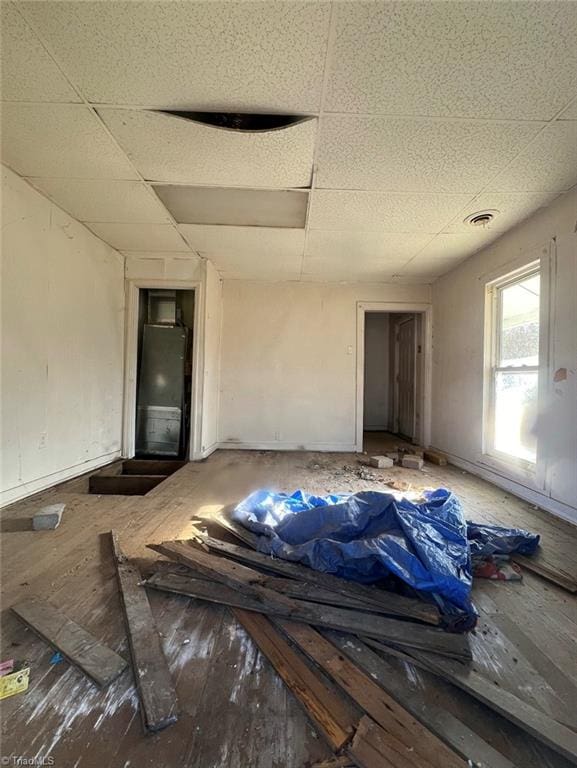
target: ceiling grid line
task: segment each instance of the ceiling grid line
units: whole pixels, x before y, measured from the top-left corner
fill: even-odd
[[[152,195],[153,199],[157,201],[158,199],[146,180],[132,161],[130,157],[122,148],[116,139],[102,120],[100,116],[92,104],[88,102],[81,90],[77,87],[72,78],[68,75],[51,49],[35,27],[24,14],[19,6],[15,6],[17,11],[27,25],[38,40],[59,71],[77,95],[82,101],[82,105],[87,108],[105,132],[116,147],[125,157],[140,181],[146,189],[148,194]],[[172,227],[180,241],[185,245],[187,250],[200,258],[199,254],[194,251],[179,231],[176,222],[168,210],[166,212],[170,220]],[[102,237],[93,232],[100,239],[106,242]]]
[[[334,0],[331,0],[330,5],[329,18],[326,47],[323,70],[323,76],[319,107],[319,111],[317,121],[317,128],[313,152],[313,158],[311,180],[305,222],[305,228],[302,257],[299,273],[299,281],[302,281],[303,274],[308,242],[308,234],[310,230],[309,222],[310,212],[316,184],[318,158],[320,145],[320,139],[322,132],[322,120],[324,104],[328,83],[332,53],[336,31],[335,6]]]

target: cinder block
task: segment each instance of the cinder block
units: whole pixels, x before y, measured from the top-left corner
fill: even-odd
[[[424,462],[422,457],[417,456],[408,454],[403,457],[402,464],[403,467],[408,468],[422,470]]]
[[[375,456],[370,458],[370,465],[379,469],[388,468],[392,467],[394,463],[392,459],[385,456]]]
[[[64,502],[43,507],[38,513],[33,516],[32,524],[34,530],[52,530],[57,528],[61,521],[62,516],[65,506]]]

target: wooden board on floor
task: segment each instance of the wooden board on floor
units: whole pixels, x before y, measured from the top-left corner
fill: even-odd
[[[233,614],[261,651],[268,659],[284,682],[299,701],[316,727],[324,736],[334,751],[340,750],[351,738],[357,726],[359,715],[344,698],[338,695],[338,691],[328,686],[287,641],[266,617],[236,608]]]
[[[13,612],[31,629],[89,677],[99,686],[106,686],[118,677],[128,665],[124,659],[99,641],[89,632],[55,608],[45,600],[29,599],[19,603],[12,608]]]
[[[388,648],[382,644],[379,650],[385,653],[391,652],[410,660],[459,687],[567,759],[577,766],[577,733],[565,726],[508,691],[496,686],[474,670],[466,669],[450,660],[412,650],[407,652]],[[367,643],[373,647],[379,647],[379,644],[369,639]]]
[[[115,533],[111,530],[110,539],[124,611],[133,664],[133,670],[140,700],[140,709],[145,731],[155,732],[168,726],[177,721],[177,697],[166,659],[162,649],[159,636],[155,626],[146,591],[140,584],[141,576],[138,570],[128,562],[121,550]]]
[[[511,559],[523,567],[556,584],[572,594],[577,593],[577,581],[567,573],[558,569],[554,568],[539,560],[517,554],[512,554]]]
[[[516,768],[514,764],[482,738],[457,717],[435,702],[427,701],[420,688],[408,685],[405,676],[399,674],[398,669],[356,637],[331,630],[326,630],[321,633],[334,645],[394,698],[398,703],[462,757],[486,768]]]
[[[438,629],[368,613],[312,603],[280,595],[281,601],[267,594],[245,593],[242,587],[233,589],[224,584],[168,573],[155,573],[146,581],[146,585],[156,589],[172,592],[261,613],[289,618],[316,625],[369,636],[404,647],[417,648],[465,661],[470,660],[470,650],[467,637],[448,633]]]
[[[390,744],[401,745],[401,752],[412,753],[419,761],[414,765],[431,766],[438,768],[465,768],[465,761],[399,704],[337,648],[317,631],[313,628],[305,624],[279,619],[274,621],[299,648],[317,664],[384,730],[386,742]]]
[[[254,568],[267,570],[293,580],[297,580],[308,584],[313,588],[328,590],[350,601],[355,601],[361,610],[363,605],[380,607],[383,613],[414,619],[435,625],[440,623],[440,615],[436,606],[427,604],[420,600],[409,598],[377,588],[354,583],[329,574],[314,570],[302,564],[287,561],[231,544],[210,536],[195,528],[193,533],[200,543],[209,550],[220,554]]]

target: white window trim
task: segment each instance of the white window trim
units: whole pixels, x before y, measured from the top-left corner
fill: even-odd
[[[538,372],[538,395],[539,411],[544,398],[543,386],[548,368],[548,328],[549,250],[540,248],[539,260],[533,260],[499,278],[486,283],[484,394],[482,454],[479,458],[480,463],[498,472],[516,479],[525,485],[541,491],[545,489],[546,468],[540,456],[539,443],[535,463],[506,454],[493,448],[493,440],[496,372],[509,370],[515,372]],[[541,274],[539,366],[498,366],[499,354],[499,345],[498,330],[500,326],[500,308],[498,304],[502,289],[534,274]]]

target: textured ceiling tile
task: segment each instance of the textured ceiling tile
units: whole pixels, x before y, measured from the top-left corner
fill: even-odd
[[[521,151],[512,163],[490,182],[488,189],[498,191],[525,191],[548,190],[560,192],[570,188],[577,182],[577,121],[558,121],[546,127],[529,147]]]
[[[170,223],[170,218],[165,209],[152,192],[142,182],[128,181],[53,179],[41,179],[31,178],[30,182],[78,220],[85,222],[115,222]]]
[[[179,230],[194,251],[211,260],[222,273],[254,275],[260,272],[269,275],[293,274],[300,271],[304,245],[304,230],[300,229],[193,225],[179,225]]]
[[[500,232],[483,229],[474,229],[470,233],[456,234],[439,234],[419,252],[416,258],[423,262],[439,260],[463,259],[486,247],[500,236]]]
[[[361,189],[408,192],[426,192],[475,193],[512,159],[533,138],[544,124],[538,123],[507,123],[480,121],[463,121],[341,116],[326,116],[322,121],[317,183],[319,187],[337,189]]]
[[[79,98],[41,43],[18,11],[12,4],[3,2],[0,7],[1,97],[5,101],[80,102]]]
[[[385,282],[391,279],[396,272],[402,268],[402,262],[376,261],[357,264],[349,264],[340,260],[336,261],[330,257],[305,257],[303,261],[302,280],[306,282],[316,281],[329,282]]]
[[[340,2],[335,4],[336,31],[326,108],[333,111],[466,117],[529,119],[550,119],[574,96],[577,65],[577,15],[574,2],[392,2]]]
[[[402,267],[398,274],[402,277],[406,276],[419,277],[425,279],[436,278],[445,274],[458,265],[463,259],[458,257],[446,258],[430,258],[419,255]]]
[[[82,106],[59,104],[39,104],[35,105],[7,103],[2,105],[2,160],[18,173],[28,177],[42,177],[132,179],[138,178],[126,157],[109,136],[94,114],[87,108]]]
[[[116,223],[90,223],[86,225],[99,237],[113,247],[122,251],[147,251],[188,252],[189,248],[173,226],[168,224]]]
[[[263,111],[316,111],[319,106],[329,20],[329,4],[317,2],[176,2],[116,2],[26,2],[24,10],[88,100],[97,103],[132,104],[180,109]]]
[[[504,232],[525,219],[539,208],[549,204],[557,193],[544,192],[536,193],[501,193],[493,192],[479,195],[464,208],[455,219],[444,228],[442,232],[451,233],[470,233],[472,229],[471,225],[465,222],[466,218],[475,213],[487,210],[497,211],[494,220],[485,229],[489,232]]]
[[[308,226],[312,229],[339,230],[357,230],[391,232],[439,232],[469,201],[472,195],[430,194],[404,194],[330,190],[317,190],[313,192]]]
[[[99,112],[113,134],[128,153],[143,176],[148,180],[229,186],[294,187],[309,186],[311,179],[314,143],[317,123],[316,119],[307,119],[282,129],[248,132],[219,128],[176,116],[141,110],[103,109]]]
[[[155,185],[154,190],[178,223],[238,226],[255,226],[301,228],[305,226],[309,192],[297,190],[267,190],[176,185]]]
[[[421,249],[433,238],[431,234],[387,234],[372,232],[340,231],[332,231],[310,230],[307,241],[306,250],[307,257],[332,259],[336,266],[339,262],[361,268],[363,263],[378,262],[405,263]]]

